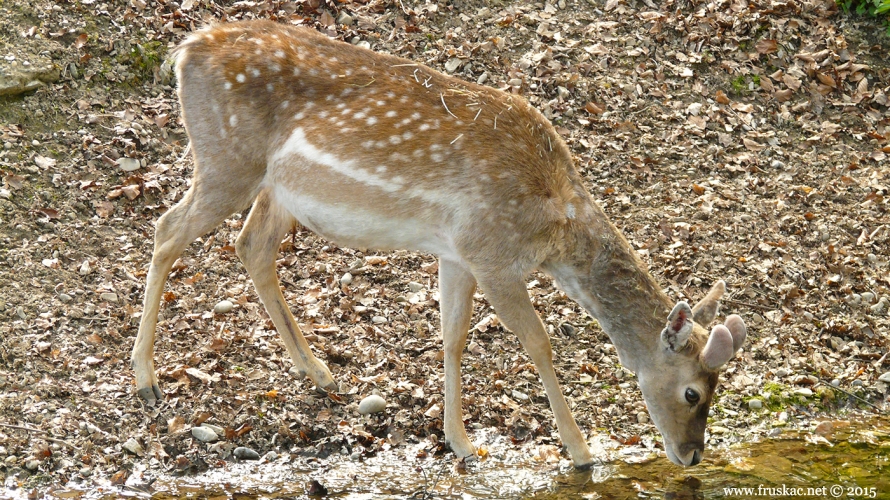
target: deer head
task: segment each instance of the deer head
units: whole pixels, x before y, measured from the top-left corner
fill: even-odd
[[[714,326],[709,335],[705,327],[713,321],[718,311],[719,301],[725,290],[725,282],[719,281],[702,301],[692,308],[685,302],[677,303],[666,319],[666,325],[660,334],[657,347],[647,363],[637,363],[637,376],[651,417],[664,439],[664,448],[669,459],[679,465],[694,465],[700,462],[703,455],[707,418],[717,384],[719,371],[743,345],[746,337],[746,326],[738,315],[728,316],[723,324]]]

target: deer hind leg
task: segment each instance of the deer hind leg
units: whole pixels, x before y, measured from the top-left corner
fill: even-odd
[[[458,457],[475,456],[475,450],[466,433],[462,416],[461,387],[461,358],[471,321],[473,296],[476,286],[476,279],[459,264],[440,258],[439,273],[440,299],[440,308],[444,347],[445,387],[445,406],[444,429],[446,442]]]
[[[137,391],[140,397],[149,402],[163,398],[154,368],[153,354],[159,306],[165,283],[173,264],[187,246],[200,236],[214,228],[227,216],[244,208],[252,198],[252,193],[241,185],[235,193],[226,185],[203,182],[198,177],[180,202],[160,217],[156,225],[154,250],[147,278],[141,321],[131,356],[131,364],[135,374]]]
[[[524,281],[518,277],[488,276],[484,278],[477,273],[480,285],[488,301],[494,308],[503,324],[517,335],[536,367],[543,384],[552,409],[560,436],[573,460],[576,467],[587,467],[592,464],[593,458],[586,443],[585,439],[573,417],[560,388],[552,360],[552,350],[549,337],[529,298]]]
[[[268,190],[263,190],[259,195],[236,242],[236,250],[252,279],[258,294],[282,339],[294,363],[301,375],[307,375],[315,384],[319,390],[336,392],[338,387],[327,367],[313,355],[295,319],[289,309],[281,292],[275,263],[281,241],[295,219],[273,200]]]

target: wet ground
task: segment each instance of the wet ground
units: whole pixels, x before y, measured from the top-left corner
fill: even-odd
[[[124,486],[82,488],[74,487],[45,492],[31,492],[31,498],[71,498],[100,499],[125,497],[163,499],[186,498],[231,499],[258,498],[313,498],[378,499],[428,498],[492,499],[509,498],[559,499],[575,498],[588,499],[657,498],[688,499],[734,498],[890,498],[890,417],[882,416],[863,422],[836,420],[823,422],[808,430],[773,430],[771,438],[710,451],[701,465],[686,469],[672,465],[663,455],[640,446],[625,446],[603,435],[591,442],[594,453],[605,461],[588,472],[577,471],[552,447],[522,448],[497,435],[476,434],[487,457],[465,465],[450,460],[423,458],[423,446],[397,448],[357,462],[344,457],[326,460],[282,457],[263,463],[230,463],[193,477],[156,476],[149,471],[134,471]],[[6,489],[0,497],[28,496],[28,492]]]

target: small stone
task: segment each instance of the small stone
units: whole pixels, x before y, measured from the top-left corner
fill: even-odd
[[[106,292],[99,295],[101,300],[113,303],[117,303],[118,301],[118,297],[116,293],[110,292]]]
[[[87,259],[81,265],[79,268],[79,274],[84,276],[89,274],[93,271],[92,270],[90,263]]]
[[[69,295],[65,293],[60,293],[58,296],[59,300],[63,303],[67,303],[71,301],[73,298]]]
[[[763,402],[759,399],[752,399],[748,401],[748,408],[751,410],[757,410],[762,409],[763,405]]]
[[[377,324],[382,324],[387,323],[388,320],[385,317],[381,316],[373,316],[372,319],[372,323]]]
[[[801,388],[794,391],[795,394],[804,396],[805,397],[810,397],[813,395],[813,391],[811,389],[805,388]]]
[[[729,434],[730,430],[728,428],[720,426],[711,426],[709,430],[711,434],[721,435],[724,434]]]
[[[840,384],[840,380],[836,378],[831,381],[831,385],[835,387],[839,387]]]
[[[890,384],[890,372],[885,372],[887,373],[884,373],[878,377],[878,380],[885,383]]]
[[[218,441],[219,437],[216,432],[209,428],[201,426],[197,427],[193,427],[191,430],[191,435],[200,441],[205,442],[213,442]]]
[[[783,411],[783,412],[780,413],[778,417],[779,422],[787,422],[788,420],[788,413]]]
[[[777,378],[784,378],[791,374],[791,371],[785,368],[780,368],[776,370],[775,374]]]
[[[30,460],[25,464],[25,468],[31,471],[37,470],[40,464],[41,463],[37,460]]]
[[[141,168],[141,160],[123,157],[117,160],[116,163],[122,171],[127,172],[135,171]]]
[[[359,404],[358,410],[360,414],[365,415],[384,411],[386,406],[386,401],[381,397],[377,395],[371,395],[364,398]]]
[[[277,453],[273,451],[268,451],[263,457],[264,461],[270,462],[274,461],[278,458],[278,454]]]
[[[255,450],[245,447],[236,447],[233,453],[235,457],[240,460],[260,460],[260,455]]]
[[[218,436],[223,435],[225,434],[225,430],[222,427],[207,423],[203,423],[202,422],[201,427],[205,427],[215,432]]]
[[[354,24],[354,20],[349,14],[342,10],[339,16],[338,15],[337,23],[343,25],[350,26]]]
[[[649,417],[647,413],[643,411],[641,411],[637,413],[636,418],[638,423],[640,424],[644,424],[648,423],[649,419]]]
[[[140,443],[136,439],[131,437],[127,441],[122,444],[122,448],[127,451],[133,454],[140,456],[144,455],[144,449]]]
[[[445,68],[448,73],[453,73],[461,65],[462,61],[461,59],[455,57],[451,57],[445,64]]]
[[[522,401],[527,401],[530,397],[526,394],[516,390],[512,390],[511,392],[511,396],[515,399]]]
[[[348,273],[344,273],[340,279],[340,283],[342,286],[346,286],[352,283],[353,281],[353,276],[352,274],[347,272]]]
[[[861,380],[855,380],[852,382],[852,386],[856,387],[860,387],[863,386],[863,381]]]
[[[423,289],[423,285],[419,283],[413,281],[408,283],[408,288],[410,292],[415,293],[419,292]]]
[[[233,310],[234,305],[231,301],[227,300],[222,300],[214,306],[214,313],[219,314],[225,314]]]
[[[874,300],[875,298],[875,294],[871,292],[863,292],[861,295],[861,300],[867,304],[871,304]]]
[[[779,160],[772,160],[770,166],[775,169],[783,169],[785,168],[785,164]]]

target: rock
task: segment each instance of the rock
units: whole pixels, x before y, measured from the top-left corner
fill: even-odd
[[[721,435],[724,434],[728,434],[731,432],[728,428],[720,426],[712,425],[709,430],[711,434]]]
[[[245,447],[236,447],[233,453],[235,457],[240,460],[259,460],[260,456],[257,452],[252,449]]]
[[[278,458],[278,454],[277,453],[273,451],[268,451],[263,457],[264,461],[270,462],[274,461]]]
[[[137,170],[142,167],[140,160],[126,157],[122,157],[116,160],[117,165],[123,172],[131,172]]]
[[[649,419],[649,417],[647,413],[643,411],[639,411],[636,415],[637,422],[640,424],[644,424],[648,423]]]
[[[785,368],[780,368],[775,371],[776,378],[784,378],[791,374],[791,371]]]
[[[802,388],[794,391],[794,394],[801,395],[805,397],[810,397],[814,394],[812,390],[807,388]]]
[[[231,301],[227,300],[222,300],[214,306],[214,313],[219,314],[225,314],[232,311],[234,305]]]
[[[410,292],[415,293],[419,292],[423,289],[423,285],[419,283],[413,281],[408,283],[408,288]]]
[[[863,381],[861,380],[855,380],[852,382],[852,386],[856,387],[860,387],[863,386]]]
[[[840,384],[840,380],[836,378],[831,381],[831,385],[835,387],[839,387]]]
[[[343,25],[350,26],[354,24],[354,20],[349,14],[342,10],[337,19],[337,23]]]
[[[778,419],[779,422],[787,422],[789,417],[787,412],[784,411],[779,414]]]
[[[117,303],[118,301],[118,297],[116,293],[110,292],[106,292],[99,295],[101,300],[113,303]]]
[[[449,73],[453,73],[461,65],[462,61],[461,59],[455,57],[451,57],[445,64],[445,70]]]
[[[59,300],[63,303],[67,303],[74,299],[69,295],[65,293],[60,293],[58,296]]]
[[[365,415],[384,411],[386,406],[385,400],[381,397],[377,395],[371,395],[364,398],[359,404],[358,410],[360,414]]]
[[[144,449],[140,443],[136,439],[131,437],[127,441],[122,444],[122,448],[127,451],[133,454],[140,456],[144,455]]]
[[[348,273],[344,273],[340,279],[340,282],[341,286],[346,286],[352,283],[353,281],[353,276],[352,274],[347,272]]]
[[[0,58],[0,96],[7,95],[15,95],[31,91],[43,86],[47,83],[52,83],[58,81],[61,75],[59,68],[47,57],[40,55],[34,55],[27,61],[5,58]],[[46,47],[48,52],[50,47]]]
[[[779,160],[772,160],[770,166],[775,169],[783,169],[785,168],[785,164]]]
[[[387,323],[388,320],[385,317],[381,316],[373,316],[371,320],[372,320],[372,323],[377,324],[382,324]]]
[[[526,394],[521,392],[514,389],[514,390],[511,391],[511,395],[514,399],[522,401],[526,401],[529,400],[529,396]]]
[[[81,265],[79,268],[79,274],[83,276],[90,274],[92,270],[89,260],[85,260]]]
[[[224,435],[226,431],[222,427],[211,424],[206,423],[202,423],[200,427],[205,427],[213,431],[219,436]]]
[[[41,463],[37,460],[30,460],[25,464],[25,468],[31,471],[33,471],[37,470],[40,464]]]
[[[748,401],[748,408],[751,410],[758,410],[763,408],[763,402],[759,399],[752,399]]]
[[[871,292],[864,292],[860,295],[863,302],[867,304],[871,304],[874,300],[875,298],[875,294]]]
[[[884,373],[878,377],[878,380],[885,383],[890,384],[890,372],[885,372],[887,373]]]
[[[213,442],[218,441],[219,437],[216,432],[211,429],[207,427],[200,426],[198,427],[194,427],[191,429],[191,433],[194,437],[200,441],[205,442]]]

